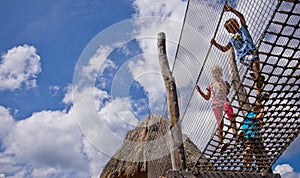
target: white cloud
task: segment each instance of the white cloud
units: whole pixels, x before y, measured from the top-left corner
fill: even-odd
[[[132,128],[131,124],[132,125],[136,125],[137,121],[132,111],[131,110],[128,98],[117,98],[113,99],[104,91],[98,89],[94,87],[86,88],[80,91],[74,86],[72,93],[65,96],[64,102],[72,103],[73,105],[74,112],[76,112],[76,118],[80,127],[87,138],[91,143],[105,155],[112,156],[119,147],[123,141],[125,135],[128,129]],[[104,100],[109,100],[107,101],[104,104]],[[74,97],[70,99],[72,95]]]
[[[136,11],[136,16],[156,16],[165,17],[163,18],[169,17],[174,18],[180,20],[182,19],[184,14],[183,14],[185,10],[186,1],[179,0],[175,0],[171,2],[167,1],[149,1],[139,0],[135,0],[133,3],[134,6]]]
[[[8,126],[9,130],[6,131],[6,135],[2,139],[2,147],[4,151],[0,153],[0,172],[4,175],[13,175],[12,177],[69,177],[98,177],[100,172],[109,158],[91,145],[83,135],[81,130],[76,121],[74,109],[72,108],[68,111],[43,111],[35,113],[31,116],[21,121],[13,121],[12,117],[9,113],[7,109],[1,106],[0,109],[2,114],[0,116],[1,121],[7,118],[6,120],[10,120]],[[1,133],[4,133],[1,127]],[[100,140],[104,142],[106,140]]]
[[[0,129],[0,140],[5,136],[6,136],[11,129],[14,125],[14,121],[13,118],[10,113],[9,109],[6,108],[2,106],[0,106],[0,122],[1,120]]]
[[[12,131],[4,141],[8,145],[7,149],[13,153],[18,153],[16,159],[20,162],[24,162],[29,163],[34,166],[46,165],[68,167],[75,167],[78,169],[84,169],[85,167],[82,161],[74,161],[77,160],[83,160],[83,158],[80,154],[80,140],[81,132],[74,119],[74,114],[63,111],[43,111],[38,113],[34,113],[30,118],[20,121],[16,124],[16,128]]]
[[[288,164],[282,164],[284,165],[279,165],[275,167],[274,173],[278,173],[283,174],[287,173],[292,172],[294,171],[292,167]]]
[[[92,176],[93,177],[99,177],[106,164],[106,163],[112,158],[103,154],[97,149],[86,139],[84,140],[83,141],[85,151],[87,154],[87,158],[89,161],[89,165],[88,163],[90,173]]]
[[[131,110],[132,110],[131,106],[130,106],[128,98],[116,98],[110,102],[103,108],[99,111],[100,118],[105,120],[108,125],[110,128],[120,130],[118,131],[124,134],[125,134],[127,130],[126,129],[126,125],[136,126],[138,121],[135,117],[135,116]],[[113,130],[112,130],[112,131],[116,132]]]
[[[158,86],[161,87],[159,84],[161,84],[163,82],[161,77],[159,64],[158,62],[158,56],[144,54],[144,60],[142,59],[138,59],[129,61],[128,66],[129,71],[132,73],[134,79],[138,81],[144,87],[146,87],[146,91],[151,92],[151,91],[160,90],[161,88],[156,89],[152,82],[156,80],[156,83],[158,83]],[[152,60],[156,58],[157,60]],[[145,85],[149,84],[149,86],[147,86]]]
[[[52,96],[56,96],[58,92],[60,89],[60,87],[58,86],[53,85],[55,86],[50,86],[48,87],[49,95]]]
[[[22,87],[23,86],[26,88],[33,88],[37,87],[36,78],[37,74],[41,72],[40,56],[37,53],[35,47],[26,45],[18,46],[8,50],[8,51],[1,56],[2,60],[0,64],[0,90],[14,90]]]
[[[84,66],[82,70],[83,72],[84,77],[89,77],[89,79],[96,79],[98,74],[103,72],[107,67],[115,67],[115,65],[112,60],[107,59],[107,57],[113,49],[113,46],[109,47],[110,46],[102,46],[100,47],[99,47],[94,55],[89,59],[88,64],[89,65]]]
[[[135,16],[140,18],[136,22],[137,30],[137,38],[136,38],[143,53],[140,57],[132,59],[128,64],[128,68],[131,73],[134,80],[138,81],[146,92],[147,96],[149,99],[151,112],[156,113],[161,113],[165,100],[165,87],[162,79],[157,52],[157,34],[160,32],[165,32],[167,37],[167,51],[170,68],[171,68],[174,61],[175,52],[177,48],[186,5],[188,2],[179,0],[171,1],[150,1],[136,0],[133,2],[136,12]],[[144,19],[140,17],[146,17]]]
[[[91,104],[88,102],[92,101],[92,105],[90,105],[87,107],[81,108],[86,110],[83,111],[87,114],[91,111],[90,110],[98,111],[100,108],[104,106],[105,105],[101,102],[105,99],[109,99],[110,97],[106,91],[100,90],[95,87],[89,87],[83,88],[80,92],[78,88],[78,87],[70,85],[67,87],[67,91],[63,99],[63,103],[68,104],[80,103],[78,104],[81,106],[88,106],[87,104]]]
[[[115,152],[119,145],[111,141],[105,132],[101,131],[93,130],[93,135],[89,134],[84,135],[81,129],[82,125],[78,125],[78,118],[76,118],[76,112],[81,112],[80,116],[84,115],[83,121],[87,121],[91,118],[99,119],[99,114],[93,115],[102,108],[101,113],[106,110],[103,100],[109,98],[106,92],[93,88],[85,88],[81,91],[74,89],[75,91],[69,86],[63,102],[71,105],[70,110],[44,111],[36,112],[31,116],[20,121],[14,121],[12,116],[7,108],[0,106],[0,120],[6,123],[0,125],[0,130],[4,151],[0,153],[0,173],[14,175],[13,177],[68,177],[98,177],[109,158],[106,153],[91,145],[95,143],[111,149],[111,155]],[[75,103],[79,103],[83,104],[84,108],[80,110],[76,110]],[[113,128],[118,128],[123,126],[115,120],[116,125],[112,125]],[[124,118],[128,118],[127,110],[120,113]],[[89,124],[90,128],[93,129],[93,124]],[[114,133],[107,133],[113,137]],[[123,138],[119,138],[120,145]],[[119,106],[125,106],[122,102]],[[92,105],[88,102],[92,100]],[[118,102],[113,103],[118,106]],[[109,118],[109,113],[105,115]],[[110,109],[114,110],[115,106]]]
[[[153,1],[135,0],[133,4],[136,10],[135,16],[140,17],[145,17],[145,19],[138,19],[136,22],[138,29],[137,35],[139,44],[144,53],[150,53],[157,54],[157,45],[156,47],[157,34],[160,32],[165,32],[167,37],[167,53],[170,57],[170,64],[172,63],[179,38],[180,34],[186,6],[187,2],[179,0],[169,1]],[[157,63],[155,67],[159,67],[157,60],[153,60],[153,56],[144,56],[146,62],[151,62],[147,60],[156,61],[149,64]],[[147,19],[147,17],[152,17],[150,16],[158,18]]]
[[[94,87],[88,87],[80,89],[75,86],[69,86],[68,92],[63,100],[64,103],[72,105],[70,112],[76,113],[76,119],[86,138],[89,142],[83,140],[88,159],[90,162],[89,167],[90,171],[99,173],[104,166],[104,164],[116,151],[122,143],[126,133],[130,129],[135,125],[137,125],[137,121],[129,103],[128,97],[121,98],[119,97],[113,99],[107,92]],[[88,143],[93,145],[93,146],[86,144]]]
[[[275,168],[274,173],[276,173],[280,174],[282,178],[300,178],[300,173],[296,172],[294,172],[294,169],[288,164],[283,164],[281,165],[277,165]]]

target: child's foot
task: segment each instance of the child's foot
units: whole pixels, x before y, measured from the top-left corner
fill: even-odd
[[[261,89],[264,83],[265,79],[265,77],[261,75],[260,74],[257,78],[256,80],[255,78],[256,87],[259,89]]]
[[[237,138],[240,142],[241,141],[244,139],[245,133],[246,132],[243,132],[239,133],[239,134]]]
[[[233,135],[233,139],[237,140],[237,134],[235,132]]]
[[[222,145],[221,143],[221,148],[220,153],[223,154],[225,150],[226,150],[229,145],[229,143],[223,143]]]
[[[242,161],[244,169],[245,168],[251,168],[252,166],[253,160],[252,156],[247,154],[247,156],[246,154]]]
[[[244,136],[240,136],[238,133],[234,133],[233,135],[233,139],[237,142],[242,141],[243,137]]]

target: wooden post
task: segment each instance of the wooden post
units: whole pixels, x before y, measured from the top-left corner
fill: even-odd
[[[161,32],[159,33],[158,34],[158,41],[157,41],[159,61],[161,69],[161,71],[164,81],[166,89],[167,96],[168,110],[168,114],[171,121],[171,153],[172,165],[172,169],[177,170],[184,170],[186,169],[186,165],[184,149],[183,145],[182,136],[181,126],[179,118],[179,111],[177,94],[175,81],[170,70],[166,52],[166,40],[165,33]]]
[[[247,96],[246,90],[242,84],[239,74],[236,62],[235,54],[233,48],[229,48],[231,49],[227,52],[227,58],[229,66],[230,77],[233,84],[235,90],[237,94],[238,100],[240,107],[244,113],[250,110],[250,104],[249,99]]]

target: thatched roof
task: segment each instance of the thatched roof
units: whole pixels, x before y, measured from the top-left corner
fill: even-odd
[[[169,134],[170,122],[166,119],[159,115],[149,114],[134,130],[128,131],[127,135],[122,146],[118,150],[111,160],[108,162],[99,178],[115,178],[113,177],[130,178],[147,177],[155,177],[164,174],[167,170],[171,169],[171,163],[169,147],[168,143],[170,138]],[[184,146],[187,165],[188,170],[192,168],[199,157],[205,158],[203,156],[196,146],[186,137],[184,137]],[[206,161],[204,158],[202,161]]]

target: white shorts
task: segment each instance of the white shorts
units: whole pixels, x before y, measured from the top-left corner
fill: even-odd
[[[248,54],[241,58],[240,61],[243,65],[247,66],[251,66],[252,63],[255,58],[259,58],[258,57],[257,53],[252,53],[254,54]]]

